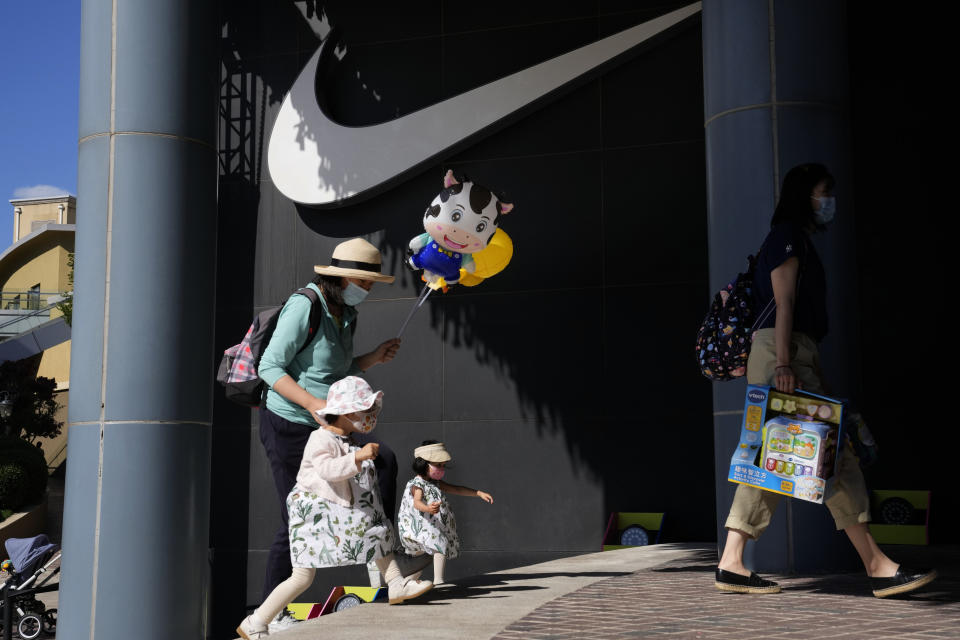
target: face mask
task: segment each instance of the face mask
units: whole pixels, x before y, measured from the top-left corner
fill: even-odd
[[[440,481],[445,475],[445,468],[435,466],[431,464],[428,467],[428,475],[431,479]]]
[[[832,221],[835,215],[836,203],[835,197],[831,196],[824,196],[817,198],[820,204],[820,209],[814,213],[816,223],[822,225],[826,224]]]
[[[377,423],[377,419],[372,412],[366,412],[361,415],[360,419],[354,420],[353,423],[357,431],[365,434],[371,432],[375,427]]]
[[[351,282],[349,282],[343,290],[342,296],[344,304],[348,306],[356,306],[365,300],[369,292],[365,289]]]

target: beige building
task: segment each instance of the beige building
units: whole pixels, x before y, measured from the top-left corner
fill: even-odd
[[[62,310],[57,307],[73,293],[71,284],[76,214],[76,199],[68,194],[61,196],[10,200],[13,210],[13,225],[12,244],[0,253],[0,361],[32,358],[37,364],[36,375],[55,379],[57,386],[57,400],[62,406],[57,418],[66,423],[69,388],[70,352],[69,327],[65,325]],[[49,465],[56,466],[65,460],[66,432],[57,438],[43,443]]]

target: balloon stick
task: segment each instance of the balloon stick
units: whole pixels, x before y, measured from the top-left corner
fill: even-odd
[[[415,313],[424,303],[427,298],[433,290],[428,285],[424,285],[423,289],[414,305],[411,309],[399,330],[396,337],[400,338],[409,322]]]

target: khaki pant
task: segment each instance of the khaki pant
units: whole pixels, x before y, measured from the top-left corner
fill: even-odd
[[[857,459],[848,445],[840,448],[840,461],[836,474],[828,485],[823,501],[834,518],[838,531],[859,523],[869,522],[869,500],[864,479]],[[741,531],[754,538],[759,537],[768,526],[775,510],[783,495],[739,484],[724,527]],[[817,344],[803,333],[793,333],[790,350],[791,366],[797,379],[806,391],[823,394],[822,379]],[[774,374],[776,363],[775,328],[757,330],[752,344],[747,369],[747,382],[753,384],[774,385]]]

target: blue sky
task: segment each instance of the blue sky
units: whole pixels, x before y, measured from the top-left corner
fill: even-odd
[[[80,0],[56,0],[34,1],[0,0],[0,22],[4,27],[0,45],[0,176],[0,194],[5,213],[0,216],[0,245],[5,245],[3,229],[12,229],[12,208],[7,201],[12,198],[67,192],[76,194],[78,126],[77,122],[80,38]]]

